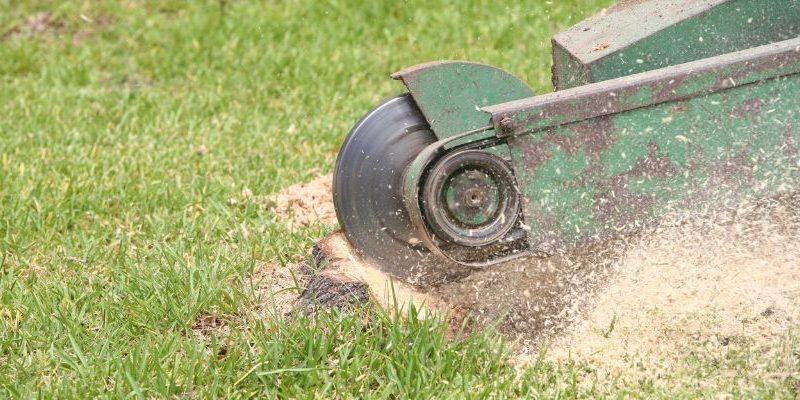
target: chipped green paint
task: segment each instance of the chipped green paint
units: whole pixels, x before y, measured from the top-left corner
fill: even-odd
[[[518,168],[516,172],[523,192],[526,205],[525,220],[531,222],[531,232],[541,232],[546,225],[550,229],[554,228],[563,235],[570,237],[574,235],[579,235],[581,227],[596,225],[590,204],[585,201],[588,196],[594,196],[593,187],[582,187],[575,184],[580,178],[582,173],[590,165],[585,152],[579,151],[574,154],[567,154],[559,147],[550,148],[549,161],[535,169],[531,169],[524,163],[528,160],[524,157],[518,158],[515,163]]]
[[[533,96],[533,92],[526,84],[507,72],[491,66],[477,63],[458,61],[444,61],[418,65],[393,74],[393,78],[402,80],[430,125],[437,138],[442,139],[467,131],[487,126],[486,116],[479,109],[491,105]]]
[[[650,102],[655,96],[652,88],[647,86],[641,86],[636,92],[628,96],[621,98],[621,101],[624,102],[624,106],[627,107],[633,108],[637,107],[641,104],[645,104]]]
[[[800,35],[800,0],[676,0],[671,2],[653,1],[635,2],[612,7],[606,13],[589,18],[572,28],[555,36],[553,40],[554,82],[558,90],[635,74],[789,39]]]
[[[723,90],[681,101],[664,103],[587,120],[515,137],[509,140],[520,186],[525,196],[524,217],[530,228],[530,242],[534,249],[547,251],[639,229],[642,224],[675,209],[693,209],[732,194],[761,197],[796,187],[800,184],[800,121],[800,75],[796,74]]]
[[[482,109],[490,114],[498,136],[512,136],[590,118],[617,113],[666,102],[673,102],[737,86],[745,85],[774,77],[800,73],[800,37],[739,52],[732,53],[656,70],[538,96],[486,107]]]
[[[597,16],[554,38],[554,84],[559,91],[531,98],[526,85],[503,71],[479,64],[449,62],[420,65],[394,75],[405,83],[439,140],[424,150],[405,171],[402,199],[421,242],[434,253],[471,267],[483,267],[524,254],[550,253],[638,231],[673,210],[693,212],[724,199],[774,195],[800,187],[800,62],[800,0],[677,0],[669,2],[633,1],[611,8],[605,15]],[[479,258],[459,259],[460,252],[439,248],[423,216],[420,188],[426,178],[426,170],[448,152],[477,148],[499,155],[511,163],[523,201],[520,222],[494,247],[481,247]],[[458,189],[447,190],[448,209],[460,223],[484,223],[487,215],[466,215],[456,204]],[[611,33],[618,33],[606,43],[594,42]]]

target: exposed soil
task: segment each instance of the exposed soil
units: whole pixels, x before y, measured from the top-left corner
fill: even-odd
[[[54,35],[59,33],[63,28],[63,23],[59,22],[50,12],[42,12],[30,16],[23,22],[2,33],[0,36],[0,40],[4,40],[17,36],[35,36]]]
[[[41,12],[29,16],[23,21],[0,33],[0,41],[6,40],[16,37],[56,37],[72,31],[71,36],[73,44],[79,44],[86,39],[100,32],[114,22],[110,16],[102,14],[93,16],[79,15],[80,25],[74,26],[72,30],[64,23],[63,19],[59,18],[50,12]]]
[[[232,328],[241,327],[252,312],[259,318],[286,318],[294,309],[303,284],[302,263],[296,263],[285,265],[278,263],[269,263],[259,262],[245,284],[243,290],[252,293],[254,301],[251,309],[245,312],[228,315],[211,312],[200,313],[195,319],[190,331],[194,337],[203,342],[210,348],[211,344],[215,341],[220,347],[217,356],[221,358],[225,356]]]
[[[303,283],[302,268],[302,263],[292,263],[285,265],[278,263],[261,263],[257,264],[251,279],[252,286],[257,303],[257,311],[262,314],[269,314],[279,317],[283,317],[290,313],[296,301],[302,290]]]
[[[268,196],[260,200],[264,207],[271,209],[288,226],[295,228],[315,225],[334,226],[337,222],[331,194],[332,175],[324,175],[309,182],[292,185],[273,195]],[[308,271],[304,271],[303,262],[295,262],[284,265],[277,262],[270,263],[260,262],[249,279],[258,303],[258,311],[262,313],[271,313],[281,317],[291,312],[302,289]],[[244,188],[241,196],[246,198],[253,196],[249,189]]]
[[[257,262],[253,272],[247,279],[244,290],[252,291],[255,303],[254,311],[259,314],[283,319],[293,311],[305,284],[308,271],[304,271],[304,261],[285,264],[277,262]],[[265,208],[272,209],[275,213],[288,227],[299,227],[319,224],[331,226],[337,223],[331,195],[332,175],[326,175],[309,182],[290,186],[276,194],[257,199]],[[231,317],[205,313],[198,316],[192,327],[193,334],[198,338],[207,342],[213,338],[224,339],[229,333],[231,324],[236,324],[241,316]],[[241,197],[233,197],[228,200],[228,204],[237,204],[243,199],[255,197],[250,189],[245,187],[241,192]],[[197,156],[204,156],[211,151],[204,145],[199,145],[194,151]]]
[[[229,334],[230,328],[228,318],[210,313],[203,313],[197,317],[193,326],[192,327],[192,333],[197,337],[203,339],[210,339],[212,336],[218,339],[223,338]]]

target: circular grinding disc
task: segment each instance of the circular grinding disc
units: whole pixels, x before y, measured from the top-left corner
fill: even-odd
[[[333,195],[337,218],[348,239],[360,255],[390,274],[418,284],[434,284],[466,271],[461,267],[446,263],[433,256],[421,245],[414,246],[416,232],[406,213],[401,193],[403,171],[419,153],[436,139],[410,95],[405,94],[387,100],[365,115],[352,129],[343,143],[336,162],[333,181]]]

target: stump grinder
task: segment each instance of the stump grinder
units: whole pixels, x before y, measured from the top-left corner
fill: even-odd
[[[395,278],[418,283],[434,282],[520,257],[542,257],[636,232],[659,221],[669,209],[700,210],[723,200],[731,193],[762,198],[797,189],[800,178],[800,30],[800,0],[629,0],[613,6],[552,38],[554,92],[536,96],[526,84],[506,71],[484,64],[461,61],[438,61],[414,66],[391,75],[404,84],[408,92],[383,102],[358,121],[344,140],[334,169],[334,208],[347,239],[360,256]]]

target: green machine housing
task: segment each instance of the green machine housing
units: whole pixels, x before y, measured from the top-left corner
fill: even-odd
[[[796,123],[800,102],[800,2],[792,0],[684,0],[676,1],[626,1],[553,37],[553,93],[534,97],[529,87],[509,73],[490,66],[466,62],[436,62],[413,67],[392,75],[404,83],[439,140],[422,152],[406,171],[404,193],[408,210],[424,243],[432,251],[462,264],[484,266],[526,253],[551,253],[576,245],[634,231],[675,207],[692,209],[733,192],[764,196],[795,188],[799,173],[800,124]],[[501,154],[511,164],[522,201],[517,226],[508,232],[505,243],[518,243],[485,251],[476,259],[459,258],[460,253],[448,250],[429,228],[422,194],[425,170],[446,153],[477,150]]]
[[[431,132],[431,139],[404,167],[399,193],[412,232],[401,235],[410,244],[458,265],[479,268],[525,255],[546,255],[642,230],[673,210],[696,211],[736,196],[769,196],[797,189],[800,178],[800,0],[629,0],[620,3],[553,37],[553,92],[536,96],[526,84],[506,71],[484,64],[459,61],[441,61],[418,65],[392,75],[403,82]],[[396,276],[408,273],[387,267]]]

